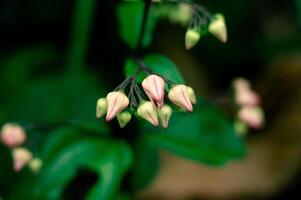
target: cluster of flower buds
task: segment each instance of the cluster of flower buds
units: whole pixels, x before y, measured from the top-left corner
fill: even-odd
[[[31,168],[33,172],[38,172],[42,164],[41,160],[37,158],[33,158],[33,156],[31,152],[27,149],[20,146],[25,143],[26,139],[26,133],[24,129],[24,128],[17,124],[9,123],[7,123],[3,125],[3,126],[0,134],[2,143],[9,148],[12,149],[12,155],[14,163],[13,162],[13,167],[16,172],[18,172],[22,169],[27,165]]]
[[[236,103],[239,107],[237,118],[238,119],[235,124],[235,128],[238,133],[241,134],[245,134],[247,131],[248,127],[255,129],[259,129],[263,127],[265,121],[264,112],[260,105],[261,101],[259,95],[252,90],[251,85],[246,79],[242,78],[238,78],[233,81],[234,94],[234,98]]]
[[[132,114],[130,113],[135,113],[138,117],[143,119],[155,126],[161,125],[164,129],[168,127],[170,118],[172,114],[172,109],[170,105],[166,104],[165,99],[166,82],[163,77],[153,74],[149,74],[142,82],[141,86],[148,99],[143,98],[143,92],[135,81],[135,78],[131,77],[128,82],[131,82],[128,97],[125,93],[123,88],[109,93],[106,98],[100,98],[97,102],[96,115],[98,119],[106,114],[106,121],[110,121],[115,117],[117,117],[120,127],[122,128],[131,120]],[[196,102],[196,98],[192,88],[182,84],[175,85],[175,84],[170,85],[169,90],[167,95],[170,102],[182,109],[189,112],[193,112],[193,106]],[[134,93],[134,91],[139,100],[138,104],[134,94]]]

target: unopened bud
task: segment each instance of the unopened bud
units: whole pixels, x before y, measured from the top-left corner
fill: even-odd
[[[144,79],[142,83],[142,86],[146,94],[147,94],[151,101],[155,101],[160,108],[164,103],[164,97],[165,81],[160,76],[156,75],[150,75]]]
[[[191,49],[193,47],[197,44],[200,39],[201,36],[199,31],[195,29],[188,29],[185,36],[185,46],[187,50]]]
[[[21,145],[25,142],[26,138],[26,134],[23,128],[16,124],[8,123],[4,125],[1,130],[1,139],[4,145],[5,145],[10,148],[16,147]]]
[[[28,167],[35,173],[39,173],[42,166],[42,162],[41,159],[37,158],[32,159],[28,164]]]
[[[209,28],[209,32],[221,41],[225,43],[227,42],[227,30],[224,17],[222,14],[215,14],[214,17],[213,21],[210,23]]]
[[[187,87],[188,93],[189,98],[192,104],[196,104],[197,101],[194,91],[191,87]]]
[[[148,101],[141,103],[137,110],[137,115],[144,119],[152,124],[152,125],[157,126],[159,125],[157,111],[156,113],[156,109],[152,102]]]
[[[97,101],[96,116],[98,118],[99,118],[105,115],[107,111],[107,102],[106,98],[101,98]]]
[[[257,129],[259,129],[263,127],[265,119],[263,110],[260,107],[246,106],[242,108],[241,109],[238,114],[238,119],[245,123],[252,128]]]
[[[183,85],[174,85],[170,90],[168,94],[168,97],[172,103],[173,102],[176,105],[190,112],[194,111],[189,97],[188,92],[187,86]]]
[[[247,127],[246,123],[243,122],[239,120],[235,121],[234,125],[234,129],[237,135],[240,136],[244,136],[246,135],[248,131],[248,127]]]
[[[19,171],[27,164],[32,160],[32,155],[30,151],[24,148],[17,148],[13,149],[12,153],[14,164],[14,169],[17,173]]]
[[[116,92],[112,92],[108,94],[106,100],[107,98],[107,110],[106,121],[109,121],[116,116],[129,105],[129,101],[128,97],[122,92],[118,91]]]
[[[170,106],[166,105],[165,104],[162,108],[158,108],[157,110],[158,112],[158,116],[160,124],[163,128],[167,128],[168,127],[170,118],[172,114],[172,108]]]
[[[124,128],[131,119],[132,116],[130,112],[126,111],[124,111],[122,112],[117,115],[118,122],[121,128]]]

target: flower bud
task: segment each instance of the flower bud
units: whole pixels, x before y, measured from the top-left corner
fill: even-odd
[[[124,128],[131,119],[131,117],[132,117],[130,112],[126,111],[124,111],[120,113],[117,115],[118,122],[121,128]]]
[[[245,89],[247,90],[236,91],[235,97],[235,101],[238,105],[243,106],[258,106],[260,103],[260,97],[253,91],[249,89]]]
[[[152,101],[156,102],[159,107],[163,106],[164,102],[164,97],[165,81],[160,76],[156,75],[150,75],[144,79],[142,83],[142,86],[146,94],[147,94],[151,101]]]
[[[242,108],[241,109],[238,114],[238,119],[245,123],[252,128],[257,129],[258,129],[262,128],[265,120],[264,117],[264,113],[263,111],[260,107],[246,106]]]
[[[236,121],[235,121],[234,125],[234,129],[237,135],[240,136],[245,136],[247,134],[248,130],[247,124],[239,120],[238,120]]]
[[[170,106],[166,105],[165,105],[161,108],[159,108],[157,109],[159,121],[161,126],[164,128],[167,128],[168,127],[170,118],[172,114],[172,108]]]
[[[222,14],[216,14],[214,17],[213,21],[210,23],[209,28],[209,32],[221,41],[225,43],[227,42],[227,30],[224,17]]]
[[[169,16],[170,21],[173,23],[178,23],[182,25],[183,26],[187,26],[192,17],[193,12],[192,10],[192,6],[190,4],[184,3],[179,3],[177,7],[170,10],[168,14]]]
[[[195,46],[198,42],[201,36],[199,31],[195,29],[188,29],[185,36],[185,46],[187,50],[188,50]]]
[[[7,123],[2,127],[1,134],[1,139],[4,145],[11,148],[14,147],[19,146],[25,142],[26,138],[26,134],[23,128],[17,124]]]
[[[32,159],[28,164],[28,167],[35,173],[39,173],[42,166],[42,162],[41,159],[37,158]]]
[[[243,78],[237,78],[233,80],[233,87],[235,90],[236,91],[240,91],[248,89],[251,89],[251,85],[249,81]]]
[[[13,149],[12,153],[14,165],[14,169],[17,173],[19,171],[27,164],[32,160],[32,155],[30,151],[24,148],[17,148]]]
[[[190,100],[192,104],[196,104],[197,101],[196,98],[194,91],[191,87],[187,87],[188,91],[188,95]]]
[[[119,91],[115,92],[110,92],[107,96],[107,110],[106,121],[110,121],[113,118],[123,110],[129,105],[129,101],[128,97],[122,92]]]
[[[148,101],[141,103],[139,107],[138,106],[137,115],[140,117],[151,123],[152,125],[157,126],[159,125],[158,121],[158,117],[157,114],[156,109],[152,102]]]
[[[172,103],[173,102],[176,105],[190,112],[194,111],[193,110],[193,108],[191,102],[189,98],[187,86],[183,85],[176,85],[171,88],[168,94],[168,97]]]
[[[106,98],[101,98],[97,101],[96,116],[98,118],[99,118],[105,115],[107,111],[107,102]]]

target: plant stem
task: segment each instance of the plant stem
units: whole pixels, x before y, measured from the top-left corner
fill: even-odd
[[[145,4],[144,2],[144,10],[141,26],[140,33],[137,44],[136,51],[136,55],[139,56],[140,56],[142,48],[143,48],[143,42],[145,34],[146,24],[147,26],[148,17],[152,1],[153,0],[144,0]]]
[[[92,23],[92,18],[94,11],[96,0],[77,0],[75,5],[74,14],[74,20],[71,29],[71,38],[69,48],[67,54],[67,70],[73,73],[81,72],[82,68],[83,68],[87,52],[89,41],[90,28]]]

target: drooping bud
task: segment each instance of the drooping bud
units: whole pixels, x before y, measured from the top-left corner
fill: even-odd
[[[4,145],[5,145],[10,148],[16,147],[19,146],[25,142],[26,138],[26,134],[23,128],[17,124],[7,123],[2,127],[1,134],[1,139]]]
[[[39,173],[42,166],[42,162],[41,159],[37,158],[32,159],[28,164],[28,167],[35,173]]]
[[[187,87],[188,91],[188,95],[190,100],[192,104],[196,104],[197,101],[196,98],[194,91],[191,87]]]
[[[251,84],[250,83],[247,79],[243,78],[238,78],[234,79],[232,84],[234,89],[240,91],[244,90],[249,89],[251,88]]]
[[[107,113],[107,102],[106,98],[101,98],[97,101],[96,116],[98,118],[99,118],[103,116]]]
[[[260,107],[246,106],[242,108],[241,109],[238,114],[238,119],[245,123],[252,128],[257,129],[259,129],[263,127],[265,119],[264,118],[264,113],[263,111]]]
[[[193,47],[197,44],[200,39],[201,35],[200,36],[200,31],[198,31],[198,30],[194,28],[191,28],[187,30],[185,37],[185,46],[187,50],[191,49]]]
[[[131,117],[132,117],[130,112],[126,111],[124,111],[120,113],[117,115],[118,122],[121,128],[124,128],[131,119]]]
[[[163,106],[161,107],[163,108],[159,108],[157,109],[159,121],[160,125],[164,128],[167,128],[168,127],[170,118],[172,114],[172,108],[170,106],[166,105],[165,105]]]
[[[109,121],[116,116],[129,105],[129,101],[128,97],[122,92],[118,91],[116,92],[110,92],[107,96],[107,110],[106,121]]]
[[[152,125],[157,126],[159,125],[157,111],[156,113],[156,109],[152,102],[148,101],[144,101],[146,102],[141,103],[137,110],[137,115],[142,118],[151,123]]]
[[[234,129],[237,135],[240,136],[245,136],[247,134],[248,130],[248,128],[246,123],[239,120],[236,120],[234,123]]]
[[[151,101],[154,101],[159,107],[163,106],[164,102],[164,97],[165,81],[160,76],[156,75],[150,75],[144,79],[142,83],[142,86],[146,94],[147,94]]]
[[[14,169],[17,173],[19,171],[27,164],[32,160],[32,153],[28,150],[24,148],[17,148],[13,149],[12,153],[14,164]]]
[[[188,111],[191,112],[193,111],[193,108],[191,102],[189,98],[187,86],[183,85],[176,85],[171,88],[168,94],[168,98],[169,98],[172,103],[173,101],[173,103],[181,108],[183,108]]]
[[[213,21],[210,23],[209,28],[209,32],[221,41],[225,43],[227,42],[227,30],[224,17],[222,14],[215,14],[214,17]]]
[[[235,97],[235,101],[238,105],[243,106],[258,106],[260,103],[260,97],[253,91],[249,89],[245,89],[247,90],[240,90],[236,91]]]

